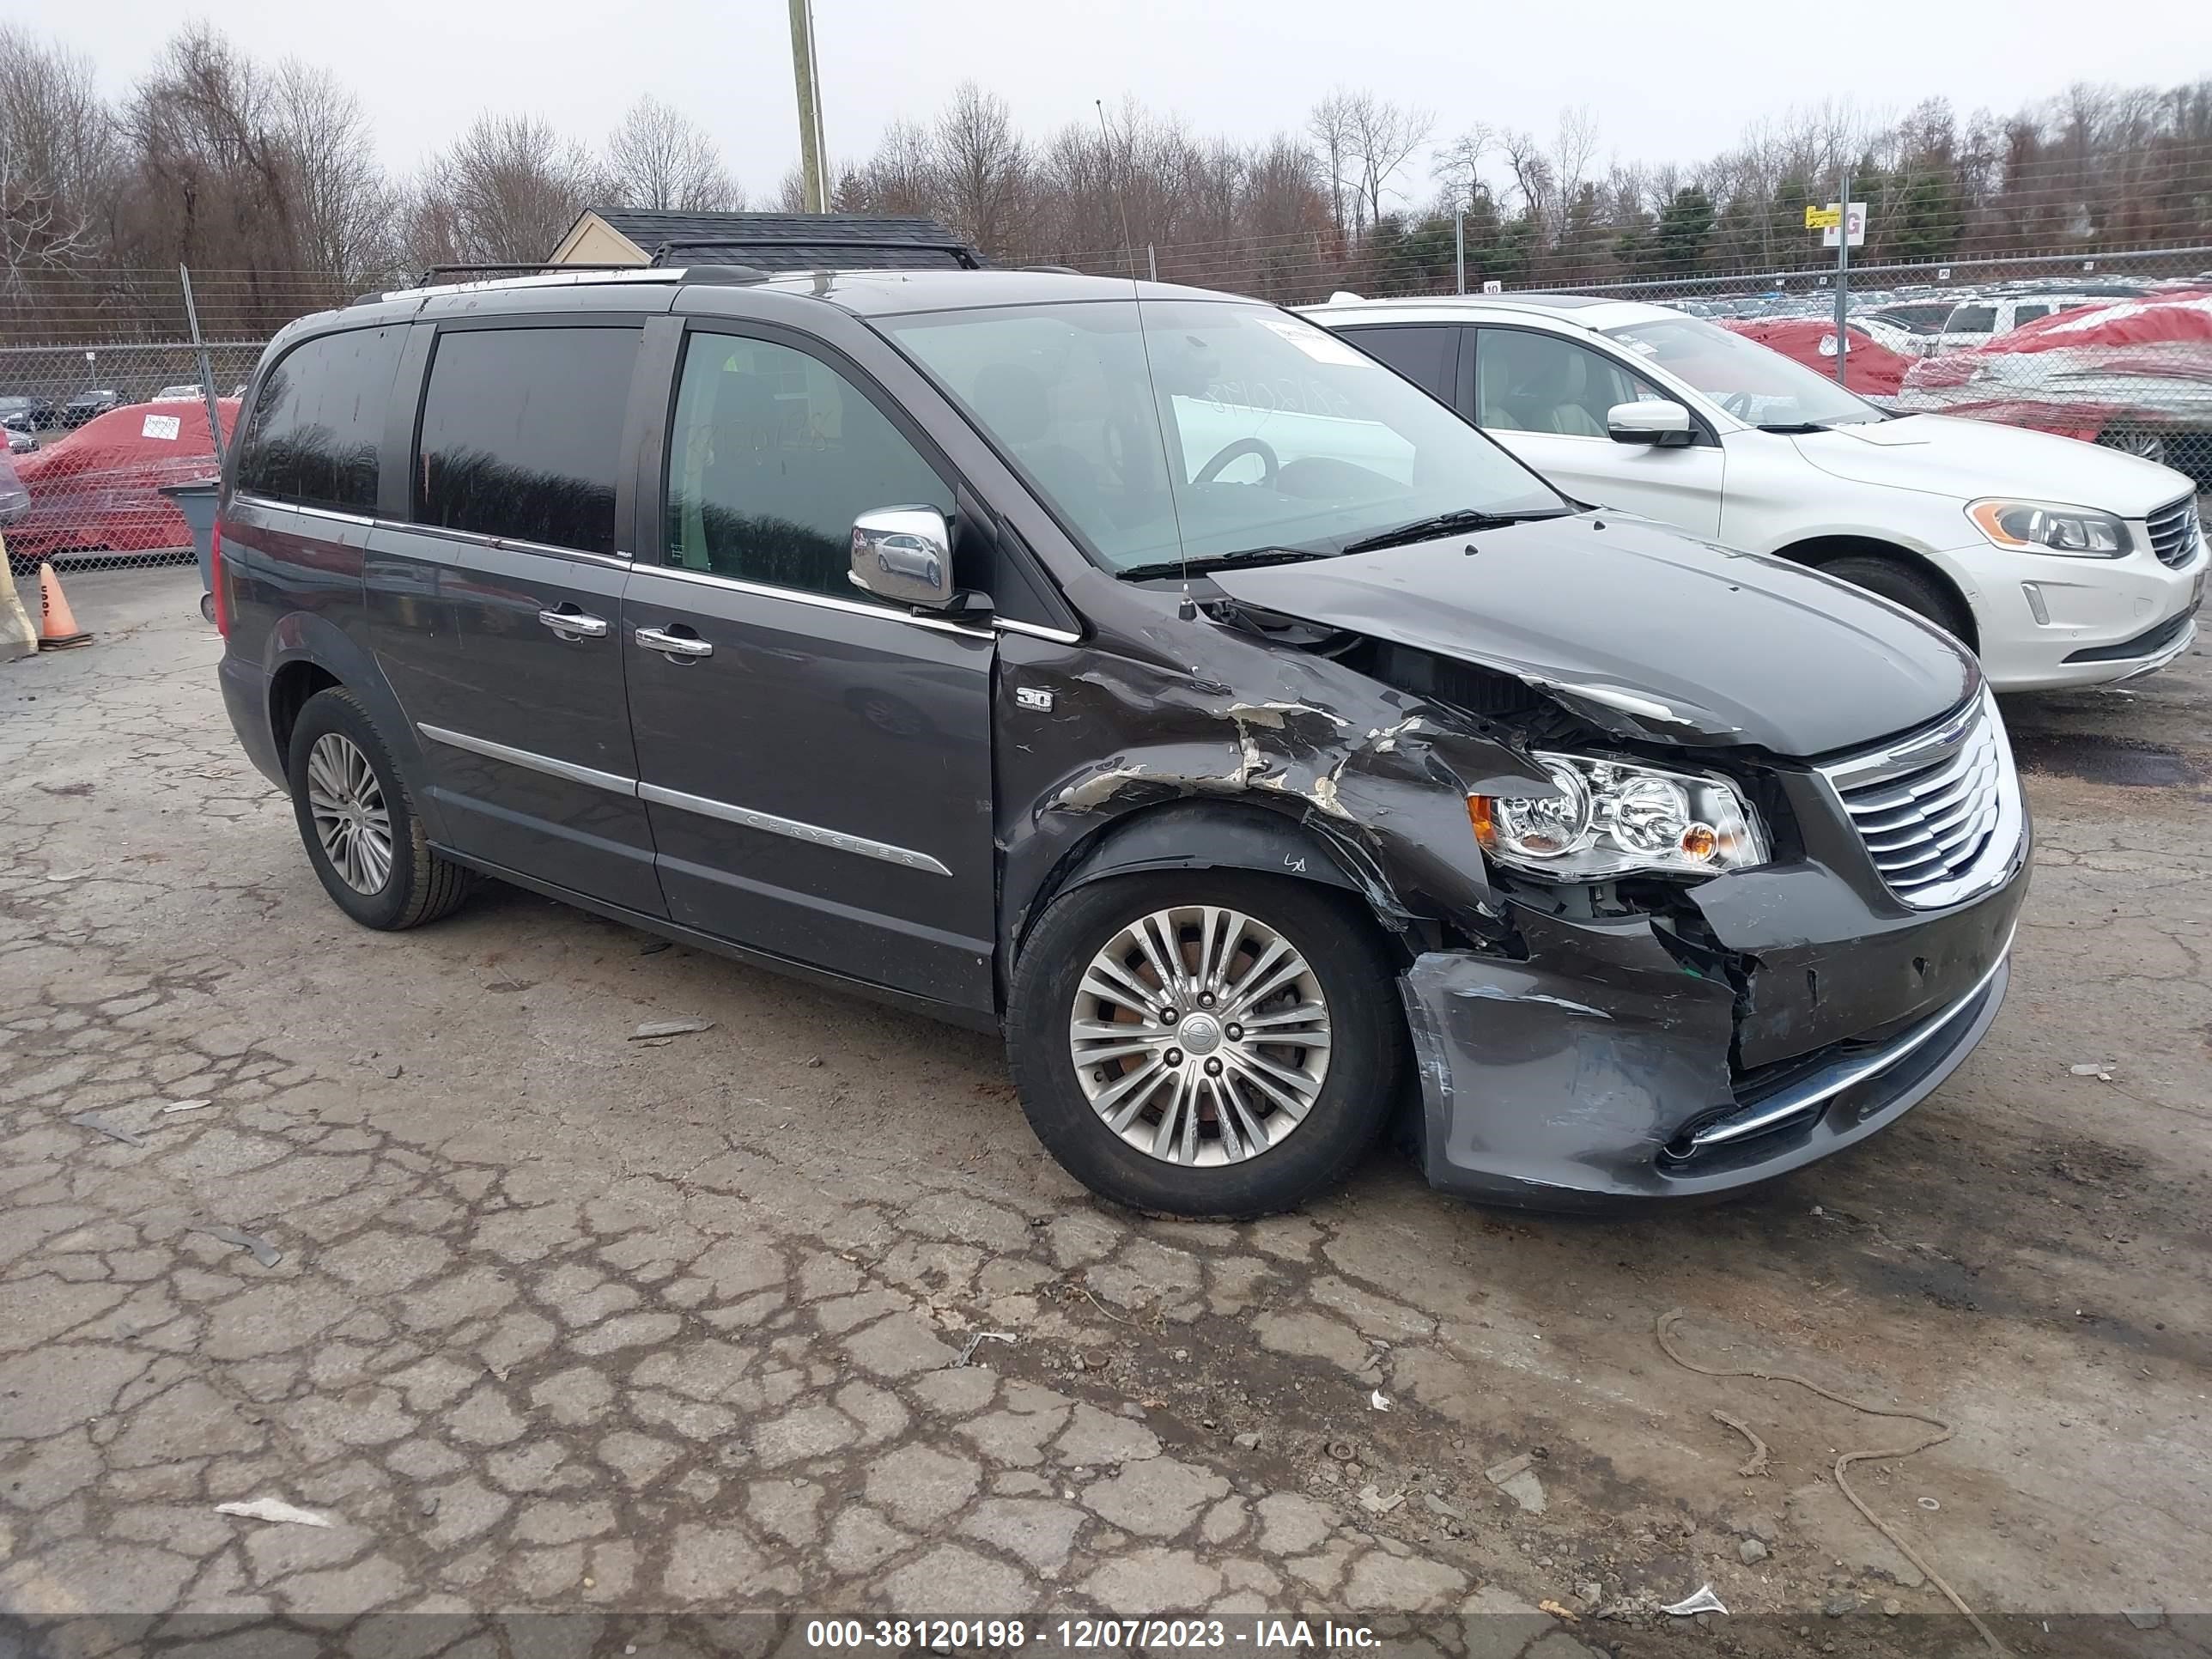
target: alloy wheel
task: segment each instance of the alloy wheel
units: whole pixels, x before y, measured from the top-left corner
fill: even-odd
[[[1255,917],[1220,906],[1185,906],[1152,912],[1121,928],[1093,958],[1081,981],[1069,1024],[1069,1046],[1077,1079],[1093,1111],[1124,1143],[1165,1163],[1203,1168],[1242,1162],[1279,1145],[1298,1127],[1322,1091],[1331,1056],[1330,1015],[1318,975],[1285,938]]]
[[[393,847],[390,817],[380,784],[362,750],[347,736],[332,731],[317,738],[309,752],[307,769],[308,805],[318,839],[327,860],[343,880],[358,893],[372,896],[383,890],[392,867]]]

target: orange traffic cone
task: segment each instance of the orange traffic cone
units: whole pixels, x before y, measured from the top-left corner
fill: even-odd
[[[91,644],[92,635],[78,628],[51,562],[42,562],[40,568],[40,616],[39,646],[41,650],[58,650]]]

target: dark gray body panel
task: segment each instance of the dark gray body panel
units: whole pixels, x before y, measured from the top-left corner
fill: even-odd
[[[295,325],[264,363],[313,331],[408,321],[415,331],[395,388],[378,514],[320,520],[227,490],[222,532],[235,619],[221,676],[227,705],[254,763],[280,779],[277,677],[303,663],[362,692],[416,792],[433,839],[461,861],[626,921],[967,1024],[990,1028],[1034,917],[1068,886],[1139,870],[1249,869],[1356,890],[1396,945],[1423,1097],[1415,1114],[1430,1178],[1455,1191],[1545,1202],[1715,1192],[1765,1179],[1878,1127],[1930,1089],[1988,1025],[2024,875],[1950,912],[1911,912],[1893,899],[1802,762],[1925,723],[1974,693],[1972,662],[1898,611],[1797,568],[1719,552],[1618,515],[1582,516],[1317,563],[1235,572],[1182,586],[1117,581],[1094,566],[995,450],[867,321],[903,311],[1126,296],[1131,284],[1022,272],[891,272],[729,282],[515,287],[390,299]],[[799,343],[865,388],[956,490],[955,576],[995,602],[989,617],[924,617],[660,567],[666,428],[684,332],[704,326]],[[1648,916],[1570,915],[1487,866],[1468,828],[1465,796],[1548,793],[1522,731],[1239,626],[1231,601],[1494,668],[1540,690],[1568,720],[1635,750],[1696,748],[1718,767],[1759,769],[1791,834],[1770,866],[1686,887],[1668,911],[1728,967],[1700,974]],[[645,340],[625,407],[613,555],[459,536],[410,524],[410,450],[434,331],[547,319],[635,324]],[[1829,1115],[1686,1174],[1660,1156],[1686,1124],[1942,1015],[1941,1030]],[[713,653],[680,663],[637,642],[639,628],[687,632]],[[605,635],[568,639],[538,619],[548,609],[606,622]],[[1226,297],[1141,284],[1147,297]]]
[[[1812,757],[1935,720],[1959,706],[1978,684],[1978,669],[1963,648],[1895,605],[1856,603],[1862,592],[1808,568],[1699,543],[1672,530],[1610,512],[1513,526],[1305,564],[1220,572],[1215,580],[1231,596],[1283,613],[1481,663],[1615,711],[1638,712],[1650,734],[1681,743],[1753,744],[1778,755]]]

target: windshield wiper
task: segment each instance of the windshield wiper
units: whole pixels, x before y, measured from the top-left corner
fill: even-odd
[[[1340,550],[1347,554],[1405,544],[1455,533],[1501,527],[1522,522],[1569,515],[1565,509],[1549,509],[1516,513],[1496,513],[1474,509],[1460,509],[1406,523],[1346,544]]]
[[[1762,432],[1784,435],[1799,435],[1829,430],[1828,423],[1808,422],[1759,423],[1755,428]]]
[[[1164,561],[1121,569],[1115,573],[1121,580],[1143,580],[1180,577],[1188,574],[1202,574],[1233,567],[1250,567],[1294,562],[1333,556],[1326,552],[1277,546],[1265,546],[1183,560]]]

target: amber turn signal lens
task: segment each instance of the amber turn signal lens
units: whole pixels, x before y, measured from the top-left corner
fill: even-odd
[[[1719,839],[1713,827],[1702,823],[1694,823],[1685,829],[1680,839],[1680,849],[1687,856],[1702,860],[1710,860],[1718,849]]]
[[[1467,798],[1468,817],[1479,846],[1489,850],[1495,846],[1496,830],[1492,811],[1492,799],[1486,796],[1471,795]]]

